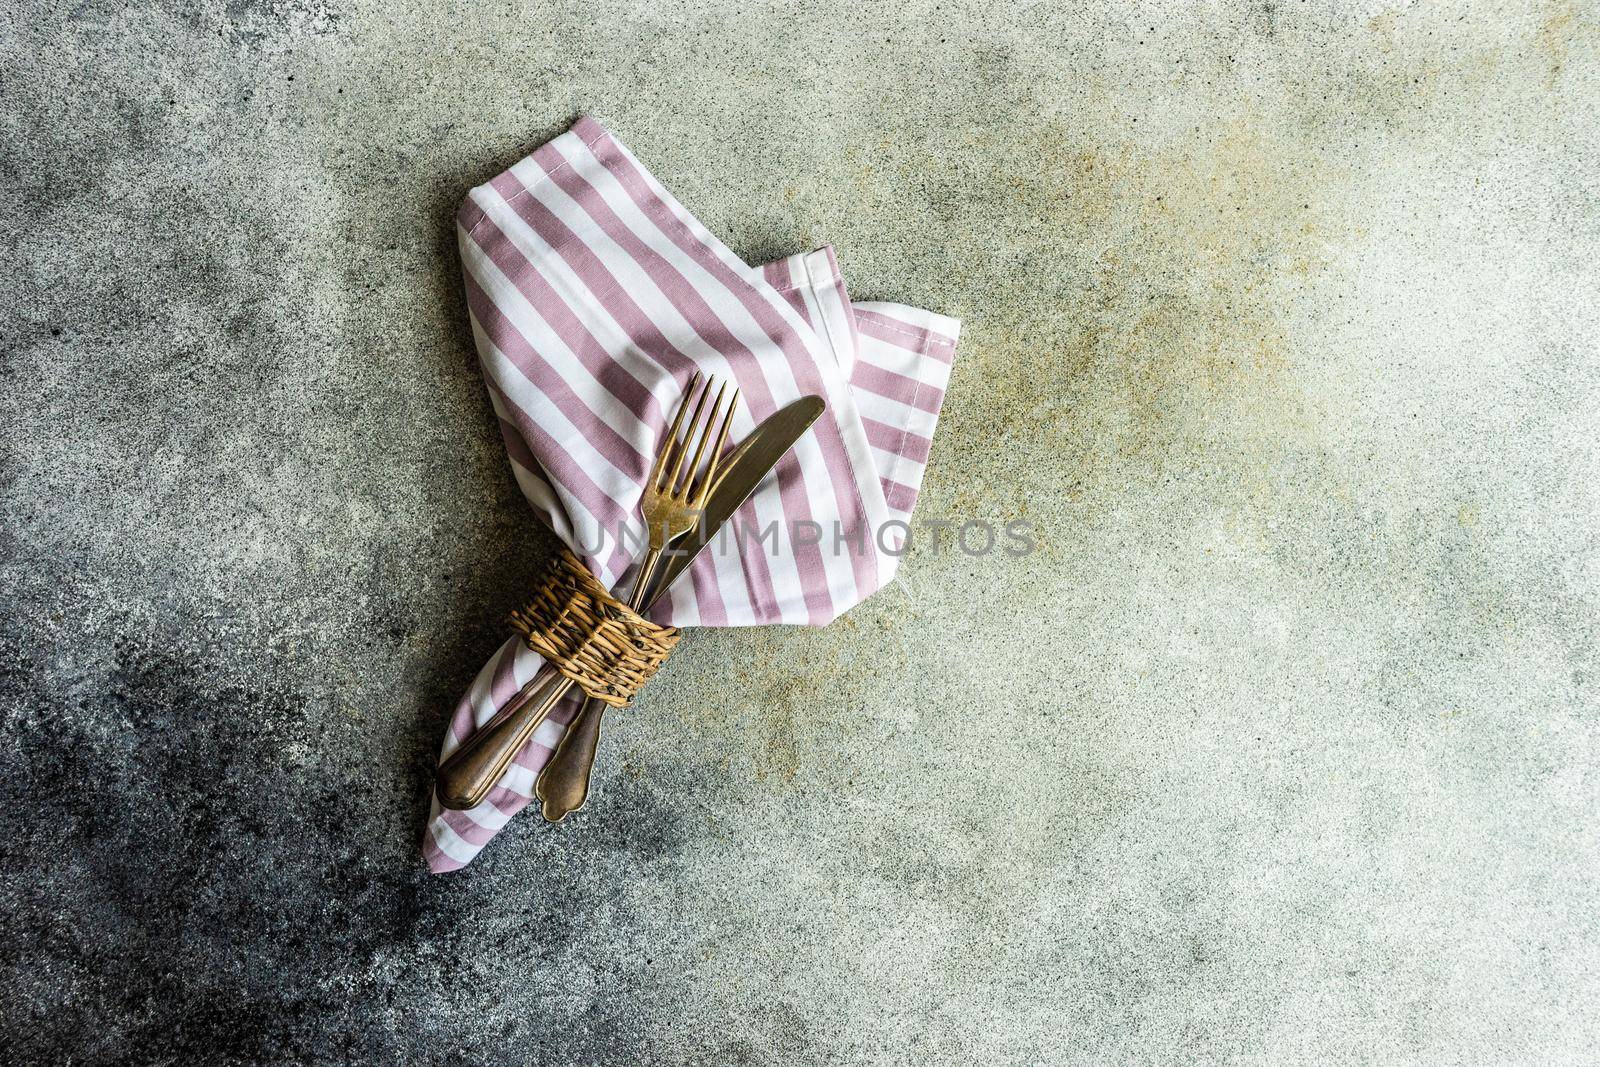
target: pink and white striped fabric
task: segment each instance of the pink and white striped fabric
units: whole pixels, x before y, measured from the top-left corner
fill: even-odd
[[[471,323],[489,392],[519,485],[538,513],[608,586],[628,588],[638,541],[641,488],[664,429],[694,370],[732,380],[742,392],[731,438],[740,440],[760,421],[802,395],[822,395],[829,408],[733,519],[753,536],[712,543],[651,614],[675,625],[825,624],[887,583],[921,483],[960,328],[954,319],[902,305],[851,302],[829,247],[752,269],[709,232],[599,123],[586,118],[468,196],[457,217]],[[461,868],[532,798],[534,782],[579,705],[576,690],[546,720],[485,803],[469,811],[447,811],[434,802],[423,853],[435,874]],[[454,714],[441,751],[447,754],[537,673],[542,659],[512,637],[485,664]],[[777,540],[755,536],[776,524]]]

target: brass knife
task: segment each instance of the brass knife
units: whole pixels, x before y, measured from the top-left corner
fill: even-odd
[[[435,790],[442,807],[458,810],[478,806],[505,773],[515,756],[574,683],[548,664],[509,702],[438,765]],[[694,533],[668,559],[661,579],[655,586],[645,610],[659,599],[816,419],[827,409],[823,398],[809,395],[793,402],[761,422],[730,454],[723,476],[717,481]],[[558,779],[552,778],[550,792],[557,806],[576,795],[576,803],[562,811],[562,815],[584,803],[598,737],[599,715],[581,710],[541,775],[536,792],[545,803],[547,819],[555,809],[544,781],[555,766],[581,765],[581,773],[560,771],[563,788],[558,797],[553,788]],[[574,741],[583,720],[593,720],[593,727],[585,727],[589,741]]]
[[[706,545],[717,536],[721,528],[827,406],[820,397],[807,397],[790,405],[761,424],[744,442],[752,446],[749,452],[732,460],[727,478],[718,484],[688,545],[673,557],[650,597],[650,604],[660,597]],[[571,812],[580,809],[586,801],[606,706],[587,698],[538,778],[535,793],[542,803],[542,813],[548,822],[558,822]]]

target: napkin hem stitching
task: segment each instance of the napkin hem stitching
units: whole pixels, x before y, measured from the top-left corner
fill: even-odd
[[[916,339],[923,344],[923,348],[918,350],[918,355],[927,355],[926,344],[938,344],[952,348],[956,348],[957,342],[936,333],[932,330],[917,331],[906,329],[887,323],[877,323],[875,327],[891,332]]]
[[[564,158],[560,165],[550,170],[541,170],[541,177],[530,186],[526,186],[519,192],[504,201],[509,208],[523,198],[531,195],[534,191],[547,183],[556,175],[573,166],[575,161]],[[481,226],[490,220],[488,212],[483,212],[480,217],[467,232],[468,237],[473,237]],[[607,131],[602,129],[591,138],[582,142],[584,148],[591,148],[607,135]],[[487,187],[489,182],[474,188],[474,193],[479,189]],[[523,159],[532,159],[531,153]],[[575,129],[567,131],[575,134]]]
[[[905,460],[904,449],[905,443],[910,436],[911,424],[916,418],[916,401],[926,384],[918,377],[906,405],[910,410],[902,426],[901,436],[894,453],[894,460],[885,479],[891,482],[896,482],[899,469]],[[932,333],[925,333],[917,351],[919,359],[929,358],[927,350],[927,338],[931,337]],[[914,337],[909,331],[898,331]]]

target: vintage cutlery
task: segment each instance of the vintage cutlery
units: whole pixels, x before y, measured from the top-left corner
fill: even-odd
[[[682,408],[669,434],[669,447],[664,449],[646,487],[641,506],[649,537],[649,548],[637,572],[628,607],[639,611],[649,590],[651,577],[664,550],[691,532],[699,522],[717,471],[717,461],[734,410],[731,403],[705,474],[697,481],[692,480],[706,443],[703,436],[681,482],[678,477],[686,447],[671,456]],[[545,769],[561,761],[563,751],[571,753],[570,759],[582,759],[580,753],[586,751],[591,766],[605,708],[592,698],[586,699]],[[558,821],[566,812],[559,808],[560,800],[546,795],[546,776],[542,773],[535,794],[543,801],[547,820]],[[698,402],[688,436],[693,437],[710,388],[708,383]],[[571,772],[550,777],[550,781],[571,781]],[[719,389],[712,422],[721,408],[722,393]],[[587,782],[588,766],[584,767],[582,777]],[[591,735],[588,743],[573,743]],[[561,810],[552,818],[552,810]],[[558,790],[557,797],[566,795]]]
[[[651,605],[667,590],[800,437],[827,408],[822,397],[810,396],[794,401],[765,420],[730,452],[707,503],[706,512],[695,532],[669,560],[651,595]],[[450,765],[460,750],[441,764],[437,789],[441,804],[448,808],[467,808],[479,804],[532,733],[571,684],[561,673],[547,667],[526,685],[521,692],[464,744],[475,747],[477,767],[470,772]],[[588,782],[583,778],[580,797],[587,794]],[[491,778],[487,774],[497,763],[501,769]]]
[[[826,402],[818,395],[798,399],[766,419],[730,453],[713,488],[702,518],[694,533],[670,557],[650,595],[651,604],[670,587],[783,457],[826,409]]]
[[[813,396],[797,400],[763,422],[735,451],[715,486],[696,530],[697,545],[677,551],[654,585],[648,602],[662,595],[774,467],[826,408],[822,398]],[[586,802],[605,706],[588,698],[539,777],[536,788],[545,819],[556,823]],[[642,577],[635,593],[636,607],[640,588],[647,588]]]
[[[708,379],[699,395],[685,440],[678,441],[679,429],[700,376],[692,376],[685,398],[669,430],[666,443],[648,479],[640,507],[647,529],[649,546],[636,575],[629,606],[637,612],[649,587],[649,580],[663,552],[691,532],[700,519],[723,458],[722,452],[739,396],[736,388],[724,415],[721,403],[726,383],[718,391],[711,413],[702,430],[700,419],[715,379]],[[701,459],[719,416],[721,420],[706,468],[698,475]],[[694,456],[685,469],[683,461],[693,440]]]
[[[646,484],[641,510],[648,529],[648,550],[641,565],[634,592],[635,600],[642,600],[650,574],[664,551],[693,530],[726,458],[721,456],[739,394],[736,388],[724,413],[722,406],[726,383],[718,390],[708,418],[703,420],[715,381],[696,374],[691,379]],[[454,809],[469,808],[481,803],[509,766],[518,751],[573,683],[552,669],[543,670],[509,704],[475,732],[439,766],[435,787],[442,806]],[[692,404],[693,412],[686,435],[680,440],[679,433]],[[703,472],[699,466],[713,437],[715,441]]]

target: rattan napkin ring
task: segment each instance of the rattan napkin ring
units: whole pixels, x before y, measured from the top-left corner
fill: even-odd
[[[679,628],[652,623],[612,596],[570,550],[563,548],[553,559],[535,595],[522,609],[512,613],[510,623],[526,644],[592,697],[612,707],[625,707],[667,658],[680,636]]]

